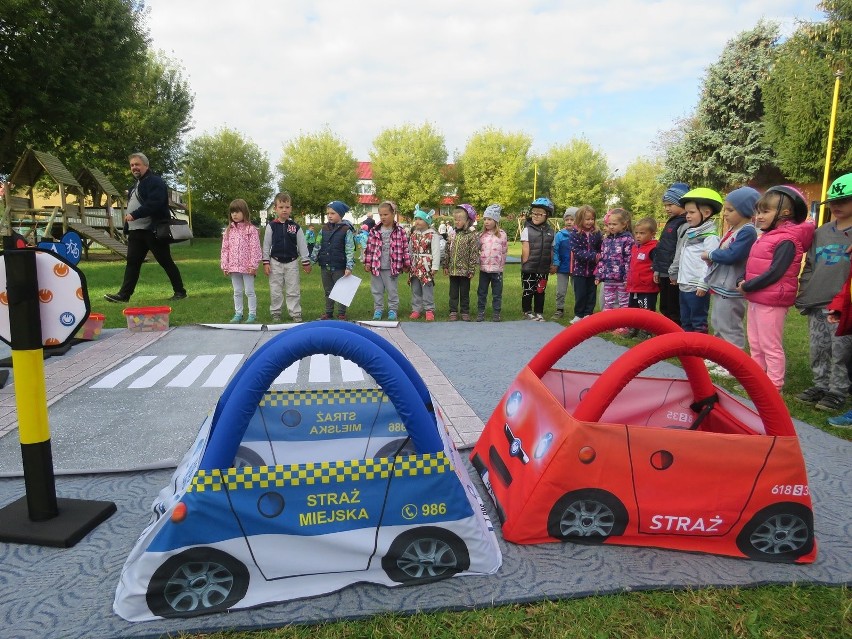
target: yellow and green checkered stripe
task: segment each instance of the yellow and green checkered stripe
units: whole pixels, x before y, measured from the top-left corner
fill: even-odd
[[[358,404],[385,403],[389,401],[387,397],[381,389],[355,389],[351,390],[323,391],[270,391],[265,393],[259,404],[262,407],[293,406],[316,406],[342,404]]]
[[[254,468],[198,470],[186,492],[220,491],[225,485],[229,490],[293,486],[339,483],[389,478],[391,473],[396,477],[410,477],[439,474],[453,471],[452,463],[445,453],[441,452],[400,457],[395,466],[393,458],[382,458],[289,465],[265,466]]]

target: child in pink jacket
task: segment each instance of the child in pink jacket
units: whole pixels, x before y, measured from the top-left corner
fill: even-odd
[[[478,311],[476,321],[484,321],[489,284],[492,291],[492,321],[499,322],[501,318],[503,279],[503,273],[506,261],[508,245],[506,233],[499,226],[499,222],[502,211],[502,207],[498,204],[491,204],[485,210],[483,219],[484,229],[480,235],[480,267],[478,289]]]
[[[251,223],[248,205],[243,199],[236,199],[229,204],[230,224],[223,235],[220,266],[225,275],[231,277],[234,294],[234,303],[235,313],[230,322],[237,323],[242,322],[244,306],[243,295],[248,299],[248,312],[247,323],[252,323],[256,320],[257,304],[254,282],[258,266],[262,259],[262,253],[258,231]]]

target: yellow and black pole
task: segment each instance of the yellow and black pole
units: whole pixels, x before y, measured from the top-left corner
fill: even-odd
[[[31,249],[14,249],[12,238],[6,235],[2,258],[5,262],[6,292],[9,314],[9,342],[11,346],[16,404],[26,495],[0,509],[0,542],[6,542],[61,547],[71,547],[117,510],[113,502],[57,498],[50,440],[44,366],[37,258],[38,251]]]
[[[36,255],[33,250],[12,250],[5,253],[13,370],[15,381],[15,394],[29,518],[33,521],[43,521],[56,517],[58,512],[48,421],[41,327],[40,323]]]
[[[833,97],[830,117],[827,147],[825,161],[819,213],[817,223],[817,227],[822,226],[825,214],[825,203],[829,182],[831,158],[832,152],[837,110],[839,98],[840,80],[843,72],[839,70],[835,72],[835,80]]]

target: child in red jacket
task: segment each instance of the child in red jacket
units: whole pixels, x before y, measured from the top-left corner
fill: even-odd
[[[652,218],[648,217],[640,220],[635,226],[634,233],[635,243],[632,247],[626,282],[629,308],[640,308],[652,311],[656,310],[657,299],[659,291],[659,285],[654,281],[653,262],[654,252],[658,242],[655,238],[658,223]],[[638,333],[637,329],[629,329],[627,336],[635,337]]]
[[[851,273],[840,291],[826,307],[827,313],[826,319],[828,323],[837,325],[836,337],[852,335],[852,275]],[[828,424],[840,428],[847,428],[852,427],[852,409],[843,414],[827,419]]]

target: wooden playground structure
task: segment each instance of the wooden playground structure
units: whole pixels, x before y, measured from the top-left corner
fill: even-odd
[[[5,185],[2,201],[3,209],[2,227],[4,235],[14,231],[24,237],[28,244],[34,245],[43,239],[59,239],[70,230],[77,232],[83,241],[84,257],[88,259],[90,246],[97,244],[126,259],[127,251],[123,228],[124,201],[118,191],[100,170],[84,166],[75,178],[59,159],[50,154],[28,148],[18,160]],[[58,194],[59,204],[39,206],[36,201],[36,189],[49,185],[55,186],[54,193]],[[77,203],[68,202],[73,195]]]

